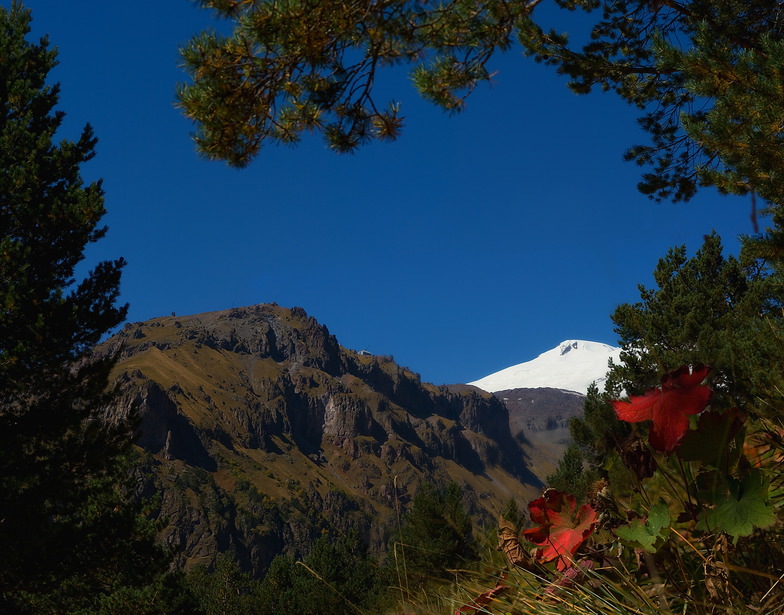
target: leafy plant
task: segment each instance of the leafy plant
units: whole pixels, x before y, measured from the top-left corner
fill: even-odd
[[[639,519],[632,521],[629,525],[616,528],[615,534],[624,541],[636,547],[641,548],[651,553],[655,553],[664,543],[669,536],[671,519],[668,507],[663,501],[659,501],[650,508],[647,519]]]
[[[536,552],[535,559],[542,563],[556,561],[558,570],[563,571],[571,565],[573,556],[579,547],[593,531],[596,520],[596,512],[588,503],[577,509],[575,497],[551,489],[546,491],[543,497],[531,501],[528,505],[532,520],[540,525],[536,528],[525,530],[523,533],[526,539],[540,547]]]
[[[518,597],[512,591],[487,593],[478,598],[509,601],[503,608],[512,613],[521,601],[548,596],[565,604],[578,597],[585,612],[680,610],[712,614],[717,607],[772,612],[784,593],[779,583],[784,557],[780,516],[784,498],[781,471],[782,440],[780,429],[746,419],[735,407],[723,408],[721,398],[712,395],[711,368],[701,365],[690,368],[685,365],[662,376],[662,387],[630,401],[613,401],[619,419],[636,422],[651,421],[647,440],[634,439],[620,444],[615,461],[621,461],[636,485],[628,497],[619,497],[605,480],[596,484],[589,503],[578,510],[573,497],[551,489],[528,505],[535,527],[522,532],[522,537],[539,546],[528,556],[513,525],[502,519],[499,534],[500,546],[519,578]],[[644,447],[653,463],[641,463],[628,450]],[[750,446],[759,440],[769,443],[767,447]]]
[[[753,469],[741,478],[727,477],[727,492],[711,501],[714,506],[706,509],[700,517],[697,529],[709,532],[725,532],[737,540],[741,536],[750,536],[756,528],[768,528],[775,522],[776,518],[773,507],[768,496],[769,482],[765,480],[759,470]]]
[[[619,419],[632,423],[651,419],[650,442],[655,450],[670,453],[675,450],[689,427],[689,416],[698,414],[704,410],[710,398],[710,390],[700,384],[711,370],[703,365],[691,370],[685,366],[662,376],[661,387],[652,389],[643,396],[631,397],[630,401],[614,401],[613,406]]]

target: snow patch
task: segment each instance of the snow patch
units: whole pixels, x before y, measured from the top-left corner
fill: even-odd
[[[620,363],[620,348],[597,342],[578,340],[565,340],[555,348],[541,354],[533,360],[509,367],[480,379],[469,384],[490,392],[519,388],[541,388],[548,387],[572,391],[585,395],[590,384],[594,381],[602,391],[608,369],[608,362],[611,358],[616,363]]]

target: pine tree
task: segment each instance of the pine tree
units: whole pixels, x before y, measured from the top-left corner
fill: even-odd
[[[197,123],[196,140],[200,153],[211,159],[221,159],[238,168],[247,165],[264,143],[294,143],[304,131],[322,131],[330,147],[339,152],[352,152],[372,139],[395,140],[402,126],[400,106],[393,101],[378,101],[373,88],[380,71],[396,64],[413,64],[412,79],[424,97],[449,112],[461,111],[466,96],[480,83],[491,79],[487,64],[496,51],[507,49],[512,41],[514,20],[524,5],[503,0],[453,0],[447,4],[416,0],[348,0],[302,0],[250,3],[221,0],[201,0],[200,4],[235,24],[231,37],[203,31],[180,50],[184,63],[194,82],[179,87],[178,101],[185,114]]]
[[[196,567],[188,573],[187,582],[204,615],[243,615],[254,612],[255,607],[264,607],[271,610],[272,604],[263,604],[258,598],[260,583],[252,578],[249,574],[243,573],[235,559],[235,554],[230,551],[221,555],[216,562],[214,570],[210,573],[203,564]]]
[[[617,419],[605,393],[601,393],[594,382],[588,388],[582,417],[573,417],[569,424],[572,441],[564,453],[554,473],[547,477],[547,485],[574,495],[579,499],[583,499],[587,496],[592,485],[601,477],[607,477],[606,461],[630,433],[629,426]]]
[[[127,307],[116,305],[123,259],[100,263],[78,283],[73,276],[87,245],[103,237],[107,228],[98,225],[105,211],[100,181],[84,185],[79,167],[92,158],[96,141],[88,125],[77,141],[54,140],[64,114],[56,109],[59,87],[45,82],[57,56],[44,37],[37,45],[26,41],[31,15],[15,0],[10,9],[0,8],[0,299],[0,546],[0,611],[9,612],[145,612],[133,608],[169,592],[163,572],[167,564],[155,542],[154,531],[129,501],[124,480],[133,424],[106,420],[105,409],[113,394],[107,385],[113,358],[93,356],[91,350],[101,336],[124,319]]]
[[[636,454],[630,424],[617,420],[609,401],[624,394],[641,395],[659,384],[663,375],[684,365],[706,364],[711,366],[715,397],[723,398],[726,406],[739,408],[747,417],[776,417],[783,401],[784,384],[779,366],[784,352],[781,313],[781,286],[777,274],[768,270],[764,262],[749,256],[750,250],[743,248],[740,258],[724,256],[720,237],[714,233],[705,237],[702,248],[689,259],[685,246],[674,247],[659,262],[654,272],[655,289],[639,285],[641,302],[620,305],[612,315],[622,348],[619,364],[611,365],[604,394],[594,386],[589,388],[583,417],[571,419],[570,427],[573,443],[548,481],[559,488],[571,482],[581,491],[598,473],[606,477],[611,460],[619,453],[627,466],[631,466],[628,456]],[[644,430],[646,426],[636,425],[636,430]]]
[[[567,34],[539,25],[541,0],[455,0],[448,2],[383,0],[378,2],[318,0],[242,2],[231,0],[200,0],[200,4],[235,25],[231,37],[204,31],[182,48],[182,60],[193,81],[179,88],[179,102],[186,115],[197,123],[196,142],[203,155],[244,167],[265,142],[296,142],[303,131],[322,131],[335,151],[352,151],[370,139],[395,139],[403,124],[398,105],[378,105],[374,91],[379,71],[400,63],[411,67],[412,81],[423,97],[449,111],[462,110],[466,96],[490,75],[488,65],[494,53],[510,48],[515,32],[526,54],[568,76],[573,91],[586,94],[594,88],[612,91],[641,110],[640,126],[651,135],[649,143],[631,147],[625,157],[648,168],[639,186],[643,192],[657,199],[688,200],[700,186],[714,186],[725,193],[758,195],[775,208],[784,206],[784,139],[780,128],[784,120],[784,20],[779,0],[615,0],[556,0],[562,10],[583,12],[581,38],[588,43],[574,46]]]
[[[446,571],[464,567],[477,557],[473,539],[473,525],[463,503],[461,490],[456,483],[451,483],[444,488],[439,488],[429,482],[424,482],[417,489],[403,520],[399,535],[395,540],[403,545],[405,553],[405,566],[408,573],[421,581],[431,578],[443,577]]]
[[[391,584],[390,570],[378,564],[368,553],[357,532],[352,530],[347,534],[336,539],[324,534],[317,540],[304,562],[295,562],[293,558],[279,554],[271,564],[257,594],[257,604],[271,612],[282,615],[340,615],[354,611],[365,612],[382,612],[388,588]]]
[[[777,274],[768,270],[764,262],[749,257],[745,248],[739,258],[724,256],[720,238],[715,233],[706,237],[702,248],[691,258],[687,257],[685,245],[672,249],[659,262],[654,272],[655,288],[639,287],[641,302],[619,306],[612,317],[622,346],[621,363],[613,368],[608,376],[608,386],[617,394],[623,390],[632,395],[642,395],[646,390],[659,384],[662,375],[683,365],[706,364],[713,368],[714,394],[728,397],[727,403],[751,414],[767,413],[769,408],[778,407],[781,398],[780,357],[784,356],[784,340],[781,336],[781,284]]]
[[[530,15],[517,22],[524,50],[538,61],[550,64],[571,78],[570,86],[576,93],[588,93],[595,87],[616,92],[625,100],[645,111],[638,123],[651,137],[650,143],[631,147],[626,158],[653,168],[643,175],[640,190],[658,199],[686,200],[692,197],[700,185],[715,186],[724,193],[745,194],[754,191],[772,204],[782,205],[782,180],[778,171],[784,161],[784,150],[780,128],[783,105],[781,60],[784,55],[784,26],[780,2],[773,0],[695,0],[690,2],[631,0],[603,3],[592,0],[572,0],[565,5],[585,11],[589,42],[580,48],[570,44],[569,35],[542,29]]]
[[[546,484],[554,489],[574,495],[579,503],[584,503],[590,484],[590,478],[597,479],[597,474],[585,468],[583,454],[577,445],[572,443],[566,449],[555,471],[546,477]]]

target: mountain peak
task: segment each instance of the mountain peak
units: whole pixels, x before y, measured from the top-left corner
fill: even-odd
[[[534,498],[541,481],[525,464],[523,450],[511,431],[508,410],[500,399],[467,386],[433,386],[389,357],[360,354],[342,347],[326,328],[300,309],[268,304],[194,315],[163,317],[128,325],[98,349],[106,356],[120,356],[114,371],[121,394],[112,416],[136,415],[142,424],[137,444],[145,450],[144,492],[161,491],[159,518],[169,520],[160,538],[176,551],[177,565],[210,564],[228,544],[258,577],[278,553],[292,555],[308,551],[326,527],[341,534],[353,527],[376,550],[383,548],[398,505],[407,503],[421,482],[459,481],[470,496],[472,513],[489,521],[513,494]]]
[[[606,378],[609,358],[619,363],[620,349],[603,343],[580,340],[565,340],[552,349],[541,354],[533,360],[512,366],[473,382],[469,384],[490,392],[522,388],[556,388],[586,394],[589,385],[594,381],[601,387]]]

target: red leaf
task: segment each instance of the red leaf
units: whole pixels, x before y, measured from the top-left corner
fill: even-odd
[[[669,454],[675,450],[689,426],[688,415],[698,414],[704,410],[710,400],[711,392],[707,386],[700,384],[712,370],[709,366],[698,365],[690,372],[686,365],[663,376],[660,389],[652,389],[643,396],[632,396],[629,401],[612,401],[618,419],[629,422],[652,421],[649,439],[650,444],[657,450]]]
[[[571,563],[571,557],[593,530],[596,520],[596,512],[588,503],[576,510],[576,497],[550,489],[545,492],[544,496],[528,503],[531,518],[534,522],[539,523],[539,527],[523,531],[526,539],[542,547],[536,553],[537,559],[544,563],[557,559],[557,570],[565,570]]]

